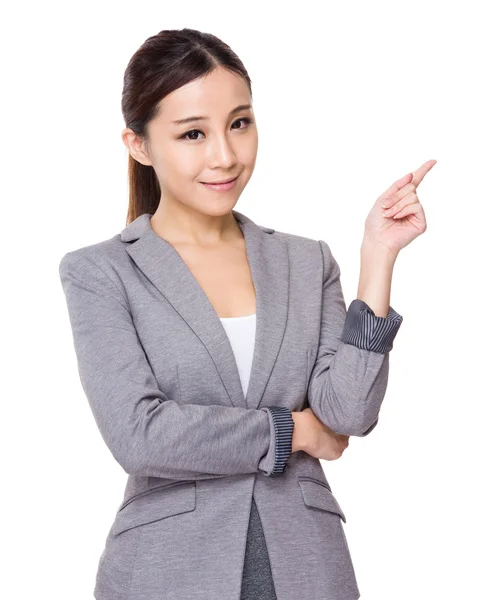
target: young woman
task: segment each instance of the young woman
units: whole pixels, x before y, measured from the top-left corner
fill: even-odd
[[[353,600],[361,597],[342,524],[346,519],[318,460],[341,457],[350,436],[366,436],[375,428],[387,385],[390,349],[403,318],[389,305],[393,266],[400,249],[426,229],[424,213],[415,190],[435,160],[395,182],[376,202],[365,223],[358,296],[346,310],[340,282],[340,269],[327,243],[260,226],[234,208],[255,167],[258,139],[249,75],[231,49],[215,36],[190,29],[163,31],[147,40],[131,58],[125,73],[122,106],[126,127],[121,135],[129,154],[129,207],[126,227],[112,238],[66,253],[60,263],[60,275],[67,302],[81,381],[103,439],[128,476],[125,493],[109,532],[99,564],[94,595],[99,600],[239,600],[317,600]]]

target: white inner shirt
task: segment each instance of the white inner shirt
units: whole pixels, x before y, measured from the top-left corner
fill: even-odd
[[[236,317],[219,318],[225,329],[231,344],[235,358],[245,398],[246,398],[252,363],[254,350],[256,327],[256,312],[254,314]]]

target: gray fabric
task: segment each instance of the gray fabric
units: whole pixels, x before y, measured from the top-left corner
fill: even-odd
[[[199,284],[172,245],[155,234],[150,225],[150,213],[143,214],[112,238],[66,253],[58,265],[71,323],[81,383],[101,434],[111,453],[128,475],[124,496],[116,513],[98,566],[94,596],[99,600],[181,600],[238,600],[240,596],[251,504],[256,501],[278,600],[358,599],[359,592],[343,525],[347,520],[330,487],[320,461],[301,451],[290,454],[284,472],[271,478],[276,458],[276,437],[270,406],[281,406],[295,412],[310,405],[321,420],[338,433],[363,436],[376,424],[386,389],[390,354],[361,348],[340,339],[346,319],[346,309],[338,274],[340,270],[326,243],[262,227],[238,211],[232,211],[244,234],[250,267],[257,295],[257,319],[254,357],[246,399],[243,392],[231,345],[221,322]]]
[[[270,563],[262,526],[257,507],[253,497],[252,498],[250,517],[242,579],[241,595],[240,600],[277,600],[272,576]]]

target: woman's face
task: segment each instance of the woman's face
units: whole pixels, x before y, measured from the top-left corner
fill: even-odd
[[[145,164],[151,164],[156,172],[162,191],[161,199],[166,203],[180,203],[203,214],[217,216],[228,213],[235,205],[253,172],[257,156],[258,138],[256,123],[251,104],[250,92],[246,83],[240,76],[219,67],[208,75],[179,88],[161,101],[158,116],[148,124],[148,143],[143,146],[148,160]],[[227,180],[238,176],[232,189],[225,191],[216,191],[203,184]],[[201,119],[180,123],[175,121],[199,116]]]

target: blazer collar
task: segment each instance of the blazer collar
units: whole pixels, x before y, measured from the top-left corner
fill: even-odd
[[[172,244],[155,233],[150,224],[151,213],[143,213],[122,230],[121,239],[128,253],[141,271],[173,307],[200,339],[211,356],[218,371],[231,405],[258,409],[280,348],[287,320],[289,288],[289,260],[287,246],[283,237],[273,234],[276,230],[258,225],[239,211],[231,210],[244,236],[248,260],[256,293],[256,332],[254,353],[246,399],[243,392],[236,362],[228,336],[215,310],[196,279]],[[276,400],[268,399],[270,405]]]

